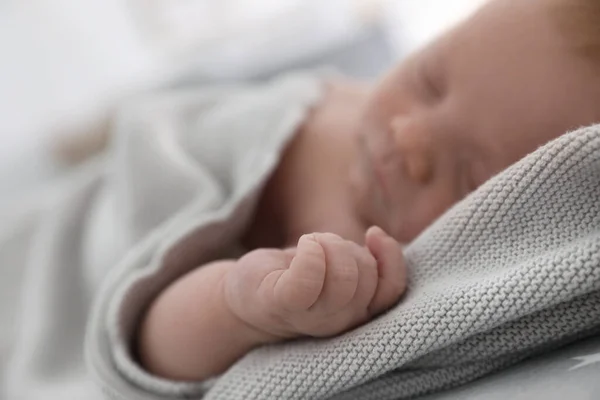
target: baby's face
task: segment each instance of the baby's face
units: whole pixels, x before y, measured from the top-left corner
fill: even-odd
[[[489,3],[473,17],[410,58],[384,78],[375,89],[363,117],[359,135],[362,140],[363,158],[357,169],[357,179],[365,189],[365,214],[370,221],[384,227],[399,240],[408,242],[450,207],[491,177],[545,143],[572,129],[600,121],[600,65],[595,71],[591,62],[575,56],[550,14],[549,7],[558,0],[496,0]]]

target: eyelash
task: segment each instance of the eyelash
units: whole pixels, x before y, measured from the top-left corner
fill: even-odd
[[[435,99],[436,99],[442,96],[442,92],[438,84],[437,85],[429,72],[428,72],[426,67],[422,66],[420,69],[420,78],[424,85],[426,91],[428,95]]]

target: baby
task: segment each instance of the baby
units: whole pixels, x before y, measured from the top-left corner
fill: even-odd
[[[254,221],[242,241],[246,248],[254,250],[237,260],[219,261],[197,268],[168,287],[151,305],[138,332],[138,356],[145,369],[158,376],[178,380],[203,380],[221,373],[254,347],[302,337],[330,337],[361,325],[396,304],[407,287],[401,244],[410,242],[445,211],[497,173],[545,143],[570,130],[600,121],[600,76],[593,54],[600,49],[600,2],[593,0],[497,0],[489,2],[474,16],[406,60],[372,88],[348,82],[328,83],[325,97],[300,128],[264,191]],[[211,304],[200,309],[197,304]]]

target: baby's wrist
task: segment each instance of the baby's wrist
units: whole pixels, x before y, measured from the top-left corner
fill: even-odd
[[[240,337],[243,337],[246,344],[249,348],[253,348],[280,342],[286,339],[285,337],[270,333],[266,330],[261,329],[249,323],[243,318],[239,316],[227,305],[228,312],[230,313],[230,317],[238,327],[238,332],[240,332]]]

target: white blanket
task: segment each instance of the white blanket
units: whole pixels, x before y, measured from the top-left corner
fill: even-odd
[[[116,139],[108,153],[54,186],[0,214],[0,398],[33,400],[44,399],[71,400],[92,399],[102,394],[92,376],[108,371],[117,381],[112,387],[126,399],[134,398],[122,385],[130,385],[113,365],[113,357],[120,348],[116,342],[98,350],[96,342],[108,332],[122,328],[104,315],[104,305],[116,298],[114,292],[122,286],[123,273],[131,274],[133,265],[143,265],[162,251],[172,234],[226,216],[229,209],[245,206],[244,216],[232,221],[227,232],[206,242],[221,251],[229,251],[252,211],[260,186],[277,163],[283,147],[292,136],[310,108],[320,99],[323,73],[289,75],[264,86],[202,87],[146,94],[124,104],[114,123]],[[84,350],[84,337],[87,323],[90,338]],[[131,315],[128,324],[135,324],[139,315]],[[98,306],[92,315],[92,302],[96,297]],[[86,368],[85,353],[92,367]]]

